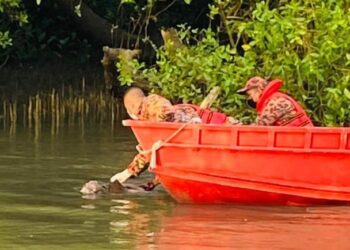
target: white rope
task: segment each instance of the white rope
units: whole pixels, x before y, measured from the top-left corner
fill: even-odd
[[[154,143],[153,144],[151,148],[152,149],[143,150],[140,145],[137,145],[136,148],[140,154],[151,154],[150,164],[149,168],[153,170],[156,166],[157,162],[157,157],[156,159],[157,152],[164,144],[169,142],[170,141],[176,136],[185,128],[188,123],[184,123],[182,126],[167,138],[164,140],[159,140]]]

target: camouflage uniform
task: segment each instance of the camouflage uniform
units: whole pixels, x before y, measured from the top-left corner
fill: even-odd
[[[181,123],[190,122],[199,122],[200,120],[199,116],[195,110],[189,107],[180,107],[174,106],[165,98],[161,96],[154,94],[150,94],[152,95],[147,96],[143,102],[141,107],[141,111],[139,117],[139,119],[143,121],[162,122],[183,122]]]
[[[255,124],[259,125],[268,126],[272,125],[278,121],[282,123],[284,123],[292,119],[296,116],[296,112],[293,105],[291,101],[282,97],[277,97],[271,99],[264,108],[260,115],[256,118],[256,120]]]
[[[161,96],[155,94],[151,94],[145,98],[142,104],[139,119],[143,121],[162,122],[179,122],[184,123],[188,122],[195,123],[200,123],[200,118],[196,111],[189,107],[178,107],[173,105],[165,98]],[[129,172],[136,176],[137,176],[146,169],[146,165],[150,160],[150,154],[137,154],[128,167]],[[146,184],[145,189],[151,189],[160,182],[156,179]]]
[[[279,91],[282,85],[282,81],[278,79],[274,80],[269,83],[264,79],[260,77],[253,77],[247,81],[245,87],[239,90],[238,93],[245,93],[250,90],[255,88],[260,90],[261,94],[257,103],[257,108],[258,116],[256,120],[255,124],[259,125],[268,126],[313,126],[312,122],[303,109],[294,99],[287,95]]]

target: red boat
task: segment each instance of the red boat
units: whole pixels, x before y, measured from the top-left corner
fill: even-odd
[[[302,205],[345,204],[350,201],[350,128],[290,127],[233,126],[227,125],[195,124],[163,123],[156,123],[126,120],[123,124],[131,127],[138,141],[143,149],[152,149],[152,158],[150,170],[159,177],[162,184],[172,197],[181,203],[225,203],[279,205]]]

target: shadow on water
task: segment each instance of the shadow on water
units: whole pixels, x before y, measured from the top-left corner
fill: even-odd
[[[136,142],[130,130],[110,123],[88,124],[83,125],[62,126],[58,133],[52,133],[50,125],[41,127],[39,135],[32,129],[17,127],[14,133],[6,129],[0,130],[0,249],[167,249],[349,249],[350,213],[349,207],[313,207],[309,208],[285,207],[203,206],[178,205],[160,187],[149,193],[125,193],[99,196],[95,199],[83,199],[78,190],[87,180],[94,179],[105,181],[114,173],[123,169],[134,156]],[[143,183],[152,177],[149,173],[139,178],[131,180],[132,183]]]

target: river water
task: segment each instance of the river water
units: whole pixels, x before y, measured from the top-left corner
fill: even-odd
[[[173,201],[161,187],[149,193],[127,193],[99,196],[94,199],[80,196],[79,190],[83,183],[91,179],[106,181],[114,173],[124,168],[134,155],[136,143],[132,134],[127,128],[102,124],[66,127],[54,132],[48,127],[43,126],[40,131],[26,128],[4,129],[0,130],[0,249],[64,249],[68,250],[83,249],[350,249],[350,207],[275,207],[241,206],[204,206],[180,205]],[[152,177],[149,173],[139,178],[131,180],[134,184],[143,183]]]

